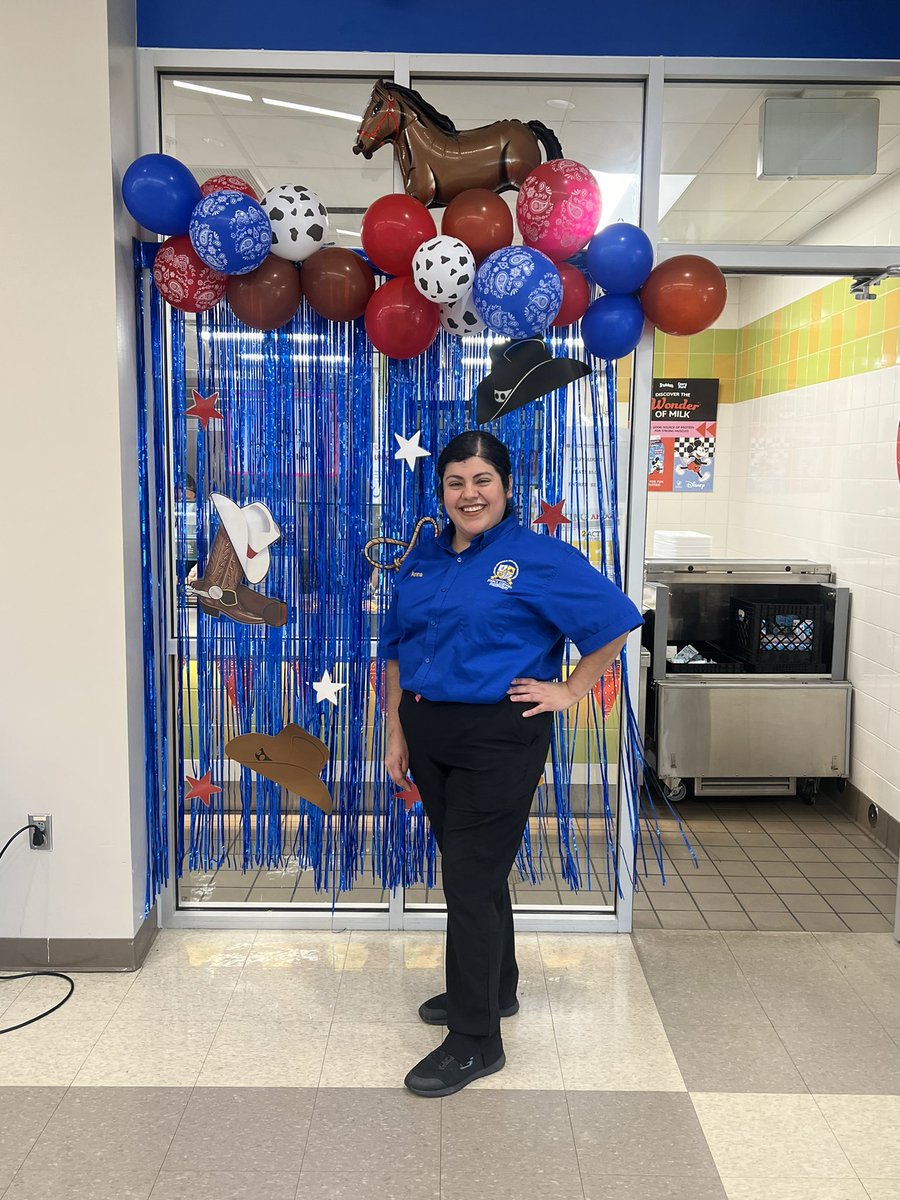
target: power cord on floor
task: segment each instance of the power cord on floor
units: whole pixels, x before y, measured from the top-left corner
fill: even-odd
[[[50,971],[34,971],[4,976],[0,976],[0,983],[22,979],[40,977],[50,977],[64,979],[69,985],[69,991],[60,1001],[45,1011],[18,1024],[0,1029],[0,1034],[10,1033],[34,1023],[53,1013],[69,1000],[75,989],[75,983],[69,976],[60,972]],[[40,847],[44,841],[44,834],[36,824],[29,824],[16,831],[8,840],[0,851],[0,859],[17,836],[34,829],[33,843]]]

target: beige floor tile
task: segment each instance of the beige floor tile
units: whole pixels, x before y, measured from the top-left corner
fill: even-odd
[[[900,1179],[895,1178],[891,1179],[867,1178],[865,1184],[866,1192],[870,1200],[900,1200]]]
[[[340,973],[343,968],[350,942],[350,932],[333,932],[326,930],[260,930],[246,959],[245,966],[278,970],[300,967],[311,969],[319,967]]]
[[[273,1037],[273,1027],[270,1022],[257,1019],[226,1016],[217,1031],[197,1081],[197,1087],[317,1087],[320,1078],[330,1027],[328,1022],[314,1022],[278,1012],[276,1026],[277,1036]]]
[[[692,1093],[693,1103],[720,1175],[759,1180],[826,1178],[855,1182],[856,1175],[813,1097],[808,1095]]]
[[[201,1017],[205,1020],[222,1017],[240,977],[238,968],[213,968],[175,969],[158,968],[142,971],[124,997],[117,1009],[119,1015],[126,1018],[165,1019],[169,1017]]]
[[[329,1037],[319,1087],[402,1087],[404,1077],[411,1068],[441,1042],[446,1032],[442,1027],[432,1027],[420,1022],[416,1025],[359,1024],[334,1026]]]
[[[138,978],[136,973],[85,973],[71,973],[76,988],[63,1007],[68,1019],[78,1016],[108,1020],[116,1011]],[[64,980],[42,977],[22,981],[25,985],[4,1012],[0,1025],[11,1025],[34,1016],[59,1002],[66,994],[68,987]]]
[[[145,960],[142,972],[146,972],[159,965],[190,968],[200,967],[241,968],[257,937],[256,931],[182,930],[164,930],[159,933]]]
[[[189,1086],[195,1083],[219,1024],[219,1018],[177,1017],[169,1014],[163,1022],[151,1017],[129,1017],[117,1014],[109,1023],[92,1049],[75,1079],[75,1086]]]
[[[830,1095],[817,1094],[815,1098],[837,1140],[862,1180],[887,1178],[900,1179],[900,1096]]]
[[[69,1015],[64,1007],[48,1019],[4,1036],[0,1066],[3,1085],[56,1086],[67,1086],[71,1084],[111,1019],[106,1016],[84,1016],[75,1011]],[[16,1023],[5,1019],[0,1024],[6,1025]]]
[[[341,977],[340,973],[326,970],[309,970],[304,968],[270,969],[257,965],[244,971],[239,978],[229,999],[226,1014],[232,1018],[258,1018],[261,1012],[294,1015],[310,1021],[331,1021],[338,995]]]
[[[554,1028],[550,1016],[537,1016],[521,1011],[516,1017],[502,1021],[502,1034],[507,1063],[501,1071],[486,1078],[481,1085],[488,1090],[563,1090],[563,1081]]]
[[[730,1176],[722,1176],[722,1183],[729,1200],[871,1200],[858,1179],[824,1179],[820,1177],[798,1178],[765,1179]]]
[[[364,969],[358,971],[346,970],[343,975],[333,1014],[335,1024],[359,1023],[402,1024],[419,1023],[418,1008],[421,1003],[444,990],[445,980],[443,968],[427,967],[406,969],[402,967],[395,967],[386,970]]]
[[[565,1088],[573,1090],[658,1091],[684,1091],[685,1084],[655,1006],[650,1008],[633,1007],[625,1018],[613,1019],[593,1016],[587,1021],[584,1016],[561,1018],[554,1015],[554,1026]]]

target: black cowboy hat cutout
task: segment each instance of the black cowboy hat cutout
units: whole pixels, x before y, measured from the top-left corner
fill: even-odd
[[[534,337],[526,339],[495,344],[490,347],[492,370],[478,385],[476,391],[477,402],[476,415],[478,424],[487,423],[532,401],[589,374],[591,368],[580,360],[552,356],[542,338]]]

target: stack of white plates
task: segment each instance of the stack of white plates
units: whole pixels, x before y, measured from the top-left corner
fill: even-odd
[[[664,559],[686,559],[710,558],[712,550],[712,536],[694,531],[670,530],[656,530],[653,536],[653,557]]]

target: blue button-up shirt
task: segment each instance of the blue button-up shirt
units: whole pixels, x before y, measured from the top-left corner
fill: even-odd
[[[474,539],[464,551],[457,553],[451,546],[453,530],[449,524],[437,538],[419,542],[399,570],[394,596],[381,628],[380,651],[386,659],[398,659],[400,686],[434,701],[494,704],[504,697],[513,678],[525,677],[551,681],[559,677],[565,640],[571,638],[583,656],[589,654],[643,623],[636,606],[574,547],[551,536],[524,529],[512,515]]]

